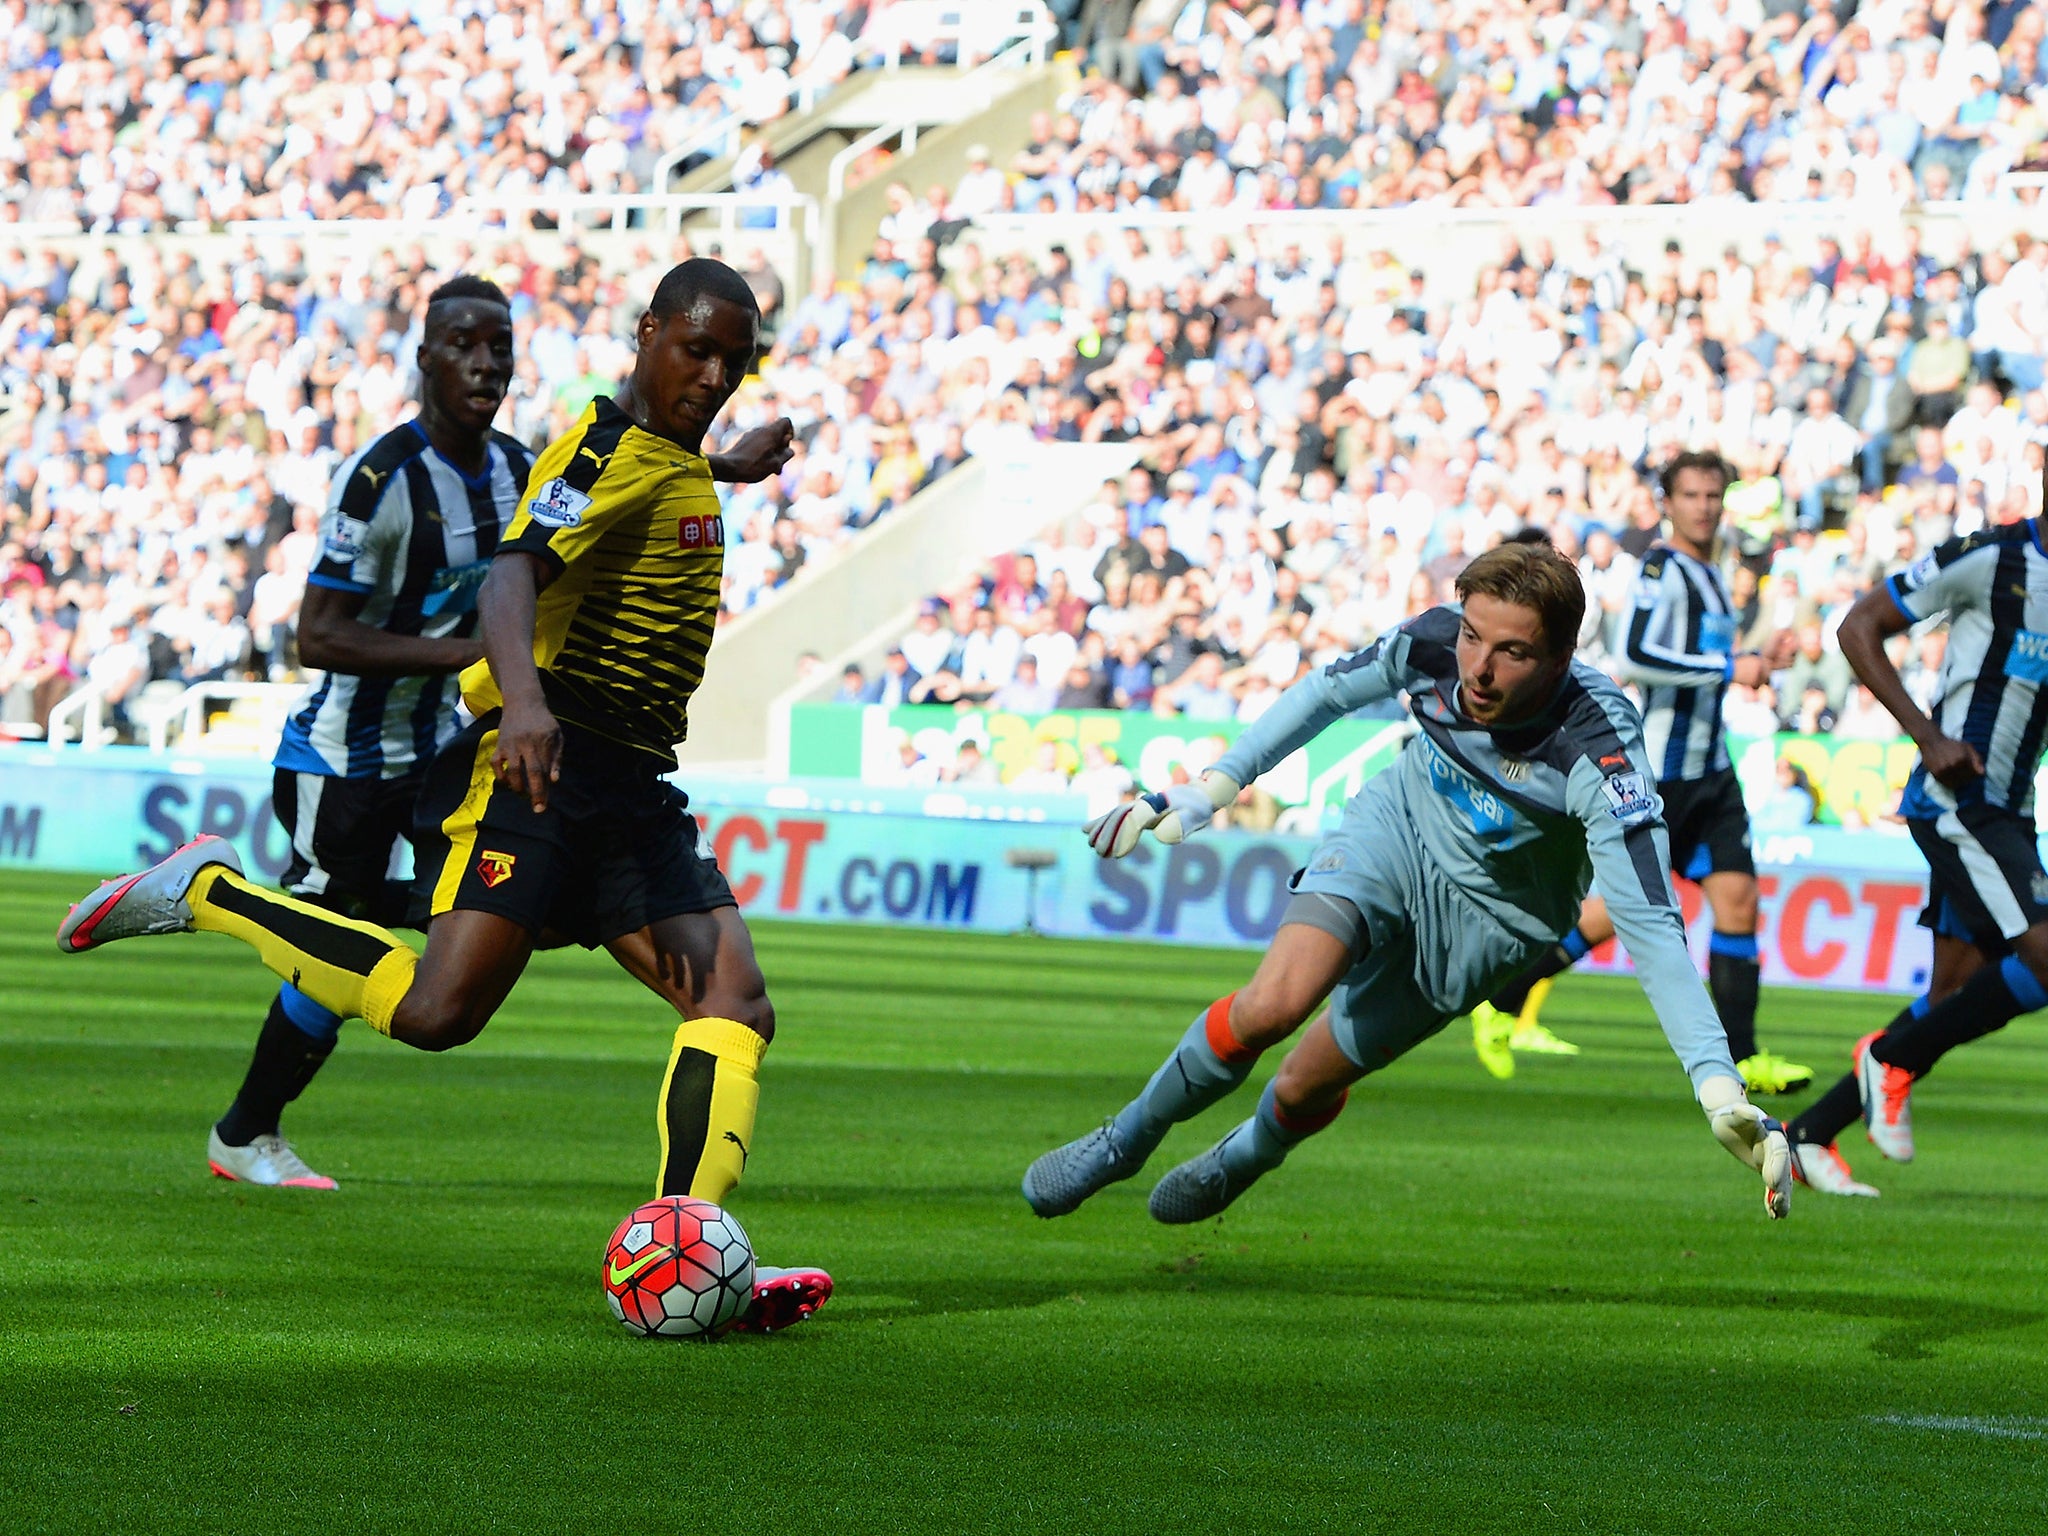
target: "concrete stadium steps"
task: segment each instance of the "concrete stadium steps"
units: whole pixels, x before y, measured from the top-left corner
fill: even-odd
[[[740,616],[719,629],[704,683],[691,702],[689,739],[677,754],[684,764],[761,765],[787,753],[787,706],[802,699],[829,697],[843,667],[856,662],[869,668],[911,626],[920,600],[965,581],[996,555],[1015,548],[1080,510],[1106,479],[1122,475],[1138,458],[1130,445],[1034,444],[973,459],[868,529],[833,560],[804,569],[775,601]],[[806,651],[818,654],[824,662],[813,684],[797,683],[796,662]]]
[[[765,142],[799,193],[820,199],[828,229],[819,243],[837,273],[856,271],[870,250],[886,206],[886,187],[902,180],[921,195],[934,182],[953,187],[965,169],[967,147],[984,144],[1000,166],[1026,145],[1032,113],[1051,109],[1076,76],[1070,62],[1056,60],[1037,65],[973,69],[915,66],[859,72],[832,89],[808,111],[795,112],[749,131],[751,142]],[[884,170],[847,189],[836,204],[828,197],[833,158],[871,131],[914,122],[918,130],[915,148],[905,154],[899,147]],[[733,156],[720,156],[671,181],[667,190],[680,193],[718,193],[732,190]],[[709,221],[702,215],[685,220],[684,227],[695,232]]]

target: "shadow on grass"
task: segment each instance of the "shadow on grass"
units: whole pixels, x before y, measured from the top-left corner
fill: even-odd
[[[1653,1306],[1720,1312],[1769,1308],[1888,1323],[1869,1343],[1872,1353],[1897,1362],[1930,1359],[1937,1347],[1966,1336],[2017,1329],[2042,1321],[2048,1312],[1962,1303],[1943,1297],[1882,1296],[1841,1291],[1756,1291],[1709,1287],[1662,1287],[1642,1290],[1538,1284],[1517,1284],[1320,1269],[1297,1272],[1209,1273],[1181,1264],[1168,1264],[1151,1273],[1135,1275],[1120,1287],[1080,1289],[1041,1280],[942,1280],[882,1286],[881,1291],[912,1304],[865,1316],[821,1313],[815,1326],[855,1327],[883,1319],[1028,1309],[1079,1296],[1165,1296],[1188,1291],[1269,1295],[1282,1292],[1431,1304],[1591,1307]]]

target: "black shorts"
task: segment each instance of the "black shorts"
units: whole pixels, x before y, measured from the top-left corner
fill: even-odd
[[[1673,871],[1694,882],[1714,873],[1756,874],[1751,850],[1749,818],[1736,774],[1731,767],[1695,781],[1668,781],[1658,784],[1670,845]]]
[[[565,722],[559,780],[552,786],[546,811],[536,814],[527,799],[498,783],[491,766],[500,714],[492,710],[450,741],[434,759],[419,800],[415,841],[419,889],[430,917],[452,910],[484,911],[512,919],[537,936],[545,931],[593,948],[665,918],[737,905],[682,792],[665,781],[660,761]]]
[[[384,925],[404,924],[409,917],[410,882],[391,874],[397,846],[412,837],[415,805],[422,780],[420,773],[394,779],[337,777],[279,768],[273,782],[274,817],[291,838],[291,857],[280,883],[290,894],[339,914]]]
[[[2010,952],[2010,941],[2034,925],[2048,921],[2048,871],[2044,871],[2033,821],[2008,810],[1981,804],[1963,807],[1938,819],[1909,818],[1907,827],[1930,867],[1929,900],[1919,921],[1938,935],[1967,940],[1997,958]]]

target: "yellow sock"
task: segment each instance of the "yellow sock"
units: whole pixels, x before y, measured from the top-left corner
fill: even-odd
[[[756,1071],[767,1041],[743,1024],[724,1018],[704,1018],[684,1022],[677,1029],[657,1109],[662,1154],[656,1195],[686,1195],[720,1204],[742,1177],[753,1135],[758,1093]]]
[[[379,1032],[389,1035],[392,1013],[410,985],[417,960],[415,953],[385,930],[255,886],[223,866],[202,869],[186,893],[197,930],[227,934],[254,947],[267,967],[319,1004],[342,1017],[364,1017]]]

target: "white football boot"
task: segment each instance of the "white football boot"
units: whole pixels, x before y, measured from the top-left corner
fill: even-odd
[[[1798,1182],[1817,1191],[1839,1196],[1880,1197],[1878,1189],[1855,1179],[1846,1160],[1833,1145],[1805,1144],[1795,1142],[1791,1144],[1792,1171]]]
[[[1880,1062],[1870,1050],[1882,1031],[1864,1036],[1854,1047],[1853,1062],[1868,1138],[1886,1158],[1899,1163],[1912,1162],[1915,1153],[1910,1096],[1915,1077],[1905,1069]]]
[[[207,867],[220,864],[238,875],[243,871],[233,845],[209,834],[191,841],[148,869],[107,882],[72,907],[57,931],[58,946],[64,953],[76,953],[129,937],[192,931],[193,915],[185,896],[194,878]]]
[[[280,1134],[258,1135],[248,1146],[236,1147],[224,1143],[215,1127],[209,1131],[207,1159],[211,1172],[219,1178],[265,1186],[333,1191],[338,1189],[337,1181],[310,1168]]]

